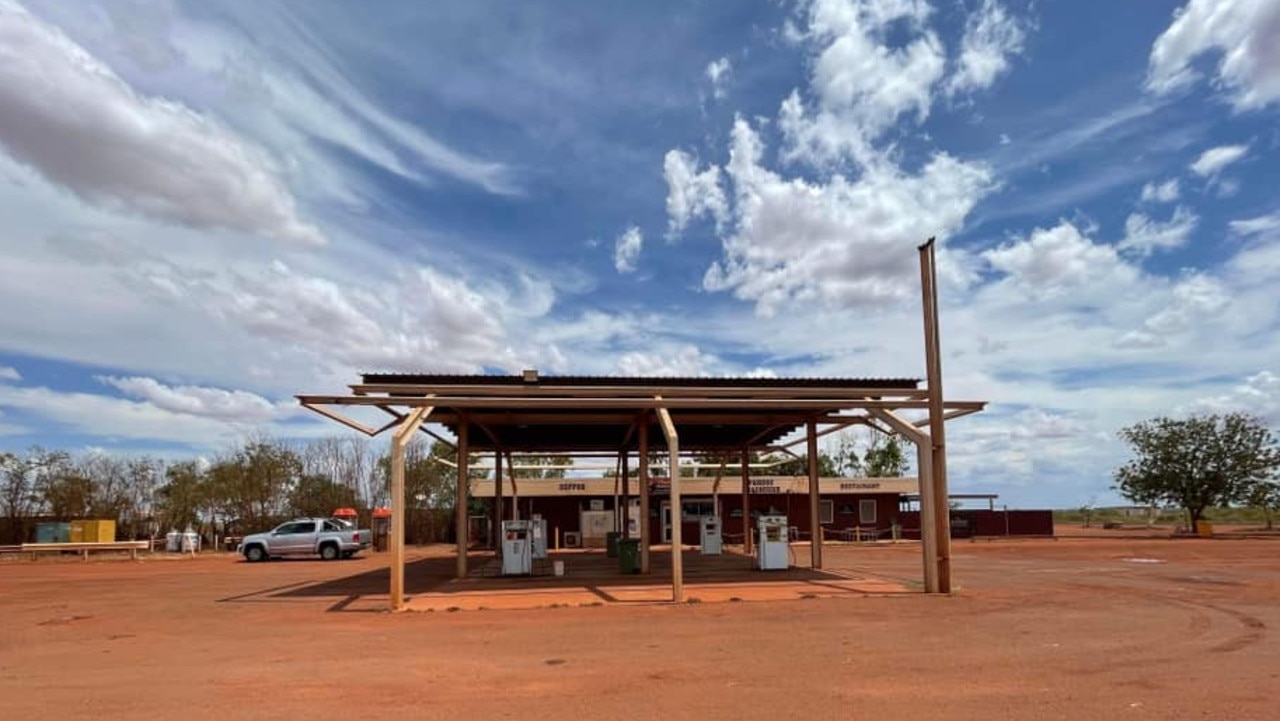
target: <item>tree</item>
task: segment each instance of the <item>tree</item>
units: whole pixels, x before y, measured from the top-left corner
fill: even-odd
[[[1245,500],[1248,505],[1262,510],[1265,522],[1265,528],[1269,531],[1273,529],[1273,515],[1275,511],[1280,510],[1280,483],[1271,478],[1254,484],[1247,494]]]
[[[182,530],[189,526],[199,526],[203,508],[212,505],[205,475],[201,472],[198,461],[191,460],[171,464],[164,471],[165,483],[156,490],[154,516],[162,531],[167,528]]]
[[[1243,413],[1231,413],[1224,415],[1194,415],[1182,420],[1160,417],[1121,429],[1118,436],[1134,450],[1135,457],[1115,472],[1116,489],[1130,501],[1147,503],[1162,501],[1180,506],[1187,512],[1192,528],[1202,519],[1205,509],[1245,500],[1256,486],[1273,478],[1280,467],[1280,451],[1268,428],[1257,418]]]
[[[567,469],[553,466],[565,466],[572,465],[573,461],[571,457],[566,455],[522,455],[515,458],[513,465],[523,466],[523,468],[514,468],[514,476],[519,479],[542,479],[565,478]],[[529,466],[538,466],[533,469]]]
[[[809,463],[807,454],[802,454],[772,467],[773,473],[782,476],[808,476]],[[823,451],[819,451],[818,458],[818,477],[833,477],[839,475],[836,464],[833,458]]]
[[[904,476],[907,466],[906,458],[903,451],[901,439],[896,435],[886,435],[878,434],[864,455],[864,471],[867,477],[876,478],[894,478]]]
[[[337,509],[357,506],[356,492],[350,487],[323,475],[307,474],[301,477],[289,495],[289,504],[292,515],[303,517],[322,517],[327,516]]]
[[[28,457],[22,457],[9,453],[0,453],[0,503],[11,537],[9,541],[22,543],[26,538],[28,520],[34,513],[39,501],[35,487],[32,459],[38,449],[34,449]]]
[[[302,463],[297,453],[282,443],[260,436],[248,438],[242,445],[214,461],[207,472],[208,490],[213,509],[227,518],[256,528],[272,525],[285,513],[289,494],[302,475]]]

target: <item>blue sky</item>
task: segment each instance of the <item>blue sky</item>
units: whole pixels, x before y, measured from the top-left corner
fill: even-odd
[[[176,456],[213,453],[253,429],[298,439],[338,432],[295,408],[293,392],[338,392],[362,370],[635,374],[827,376],[923,375],[915,245],[938,235],[947,396],[991,401],[989,412],[952,423],[949,438],[954,489],[997,492],[1015,506],[1110,502],[1110,471],[1125,457],[1115,431],[1151,415],[1239,409],[1280,421],[1277,315],[1280,286],[1280,202],[1274,170],[1280,149],[1280,0],[1065,2],[874,0],[607,3],[57,2],[0,0],[0,450],[42,445]]]

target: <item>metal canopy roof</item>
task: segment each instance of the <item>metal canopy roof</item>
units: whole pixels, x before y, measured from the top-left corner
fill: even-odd
[[[443,424],[454,436],[465,421],[470,449],[481,452],[499,450],[532,453],[616,452],[637,450],[639,419],[647,416],[651,440],[663,437],[654,409],[666,408],[679,431],[681,449],[698,452],[725,452],[772,445],[813,419],[821,423],[849,423],[854,417],[831,418],[835,413],[868,407],[925,408],[925,391],[919,389],[920,380],[905,378],[753,378],[545,376],[531,370],[520,376],[366,373],[361,384],[351,385],[351,396],[297,396],[304,405],[350,425],[346,420],[317,407],[329,405],[371,405],[389,412],[393,424],[404,417],[406,407],[433,406],[428,423]],[[360,428],[371,435],[383,429]]]

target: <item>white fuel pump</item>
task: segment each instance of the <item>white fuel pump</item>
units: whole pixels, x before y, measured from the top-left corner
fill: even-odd
[[[722,542],[720,518],[716,516],[702,516],[700,520],[701,542],[701,555],[720,555],[722,551]]]
[[[789,551],[788,522],[786,516],[760,516],[757,523],[758,536],[757,545],[757,568],[761,570],[786,570],[789,566]]]
[[[532,543],[531,522],[526,520],[509,520],[502,523],[502,572],[503,576],[516,575],[530,575],[532,566]]]

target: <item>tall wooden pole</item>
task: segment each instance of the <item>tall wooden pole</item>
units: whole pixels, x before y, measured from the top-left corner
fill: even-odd
[[[390,549],[391,553],[390,566],[390,610],[395,611],[403,610],[405,606],[404,588],[405,528],[406,503],[405,498],[405,449],[409,441],[434,408],[428,407],[420,407],[409,413],[405,420],[392,434],[391,451],[391,494],[392,512]]]
[[[640,513],[641,517],[640,534],[641,538],[640,551],[641,573],[646,574],[650,573],[651,565],[650,553],[651,533],[650,504],[652,492],[650,483],[648,438],[649,424],[649,416],[647,411],[641,418],[638,430],[638,467],[640,499]]]
[[[951,551],[945,445],[944,398],[942,379],[938,304],[937,297],[935,240],[931,238],[919,249],[924,309],[924,322],[931,446],[931,467],[933,494],[937,512],[935,516],[938,577],[938,593],[951,593]]]
[[[744,536],[744,553],[749,555],[753,552],[750,505],[750,463],[749,449],[744,447],[741,455],[742,507],[742,528]]]
[[[917,443],[917,471],[920,506],[920,526],[925,588],[926,593],[939,593],[937,554],[937,525],[938,505],[935,500],[931,469],[932,465],[932,456],[931,443],[927,440]]]
[[[629,470],[629,451],[624,450],[622,458],[621,468],[622,482],[622,536],[625,540],[630,538],[630,508],[629,499],[630,493]]]
[[[468,570],[467,564],[468,534],[469,465],[468,420],[465,415],[460,414],[458,428],[457,461],[456,506],[455,515],[457,546],[456,565],[456,576],[459,580],[466,578]]]
[[[807,423],[807,438],[809,501],[811,541],[811,568],[816,569],[821,569],[823,564],[822,559],[822,527],[820,521],[820,495],[816,421],[811,418]]]
[[[503,503],[503,491],[502,450],[496,449],[494,455],[494,496],[491,539],[494,546],[495,555],[501,559],[502,553],[502,523],[504,514]]]
[[[682,526],[683,519],[681,497],[681,481],[679,463],[679,440],[674,424],[666,408],[658,407],[657,413],[667,440],[670,484],[671,527],[672,601],[678,603],[683,601]]]

